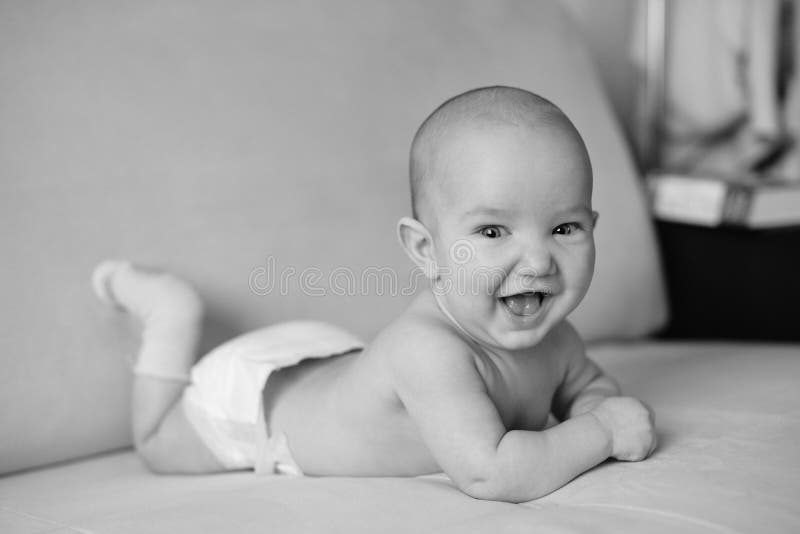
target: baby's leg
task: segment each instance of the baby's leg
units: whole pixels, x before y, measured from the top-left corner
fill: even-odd
[[[197,435],[185,415],[180,402],[184,390],[189,381],[189,373],[196,356],[202,318],[202,303],[196,292],[189,284],[170,274],[142,268],[120,261],[110,261],[99,264],[93,275],[93,284],[98,297],[130,313],[143,323],[142,341],[135,366],[132,399],[132,422],[134,443],[138,452],[150,468],[157,472],[172,473],[203,473],[223,470],[222,466]]]

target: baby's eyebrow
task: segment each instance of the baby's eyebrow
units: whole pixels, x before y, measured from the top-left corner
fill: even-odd
[[[507,210],[500,208],[496,208],[485,206],[479,206],[466,211],[463,215],[464,219],[472,217],[478,215],[485,215],[498,217],[506,214],[509,212]]]
[[[588,217],[592,217],[592,211],[589,207],[584,204],[569,207],[558,211],[557,214],[562,216],[566,215],[579,214]]]
[[[488,206],[477,206],[466,211],[461,218],[468,219],[475,216],[480,216],[501,217],[509,214],[509,210],[501,208],[497,208]],[[564,216],[576,214],[592,218],[592,210],[584,204],[577,205],[558,210],[555,215],[558,216]]]

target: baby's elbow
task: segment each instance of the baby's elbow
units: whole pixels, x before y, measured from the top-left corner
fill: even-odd
[[[487,454],[473,456],[470,461],[459,462],[460,469],[448,473],[455,484],[465,494],[476,499],[514,503],[526,502],[543,496],[553,490],[548,488],[546,479],[532,466],[522,466],[514,453],[514,437],[512,436],[510,445],[503,446],[505,436],[494,450]]]
[[[496,484],[492,481],[488,479],[475,479],[463,484],[457,484],[460,490],[467,495],[473,498],[481,500],[499,501],[512,502],[504,499],[504,492],[500,491]]]
[[[519,487],[511,481],[502,477],[496,476],[475,477],[464,483],[458,484],[460,490],[467,495],[476,499],[514,503],[521,503],[536,499],[547,494],[547,491],[540,491],[539,488],[529,486],[524,488]]]
[[[500,500],[496,480],[497,476],[493,476],[493,469],[488,465],[484,465],[481,470],[476,464],[472,469],[460,469],[457,473],[448,472],[451,479],[460,491],[469,496],[481,500]]]

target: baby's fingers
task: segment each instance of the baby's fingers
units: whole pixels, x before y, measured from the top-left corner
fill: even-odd
[[[655,432],[654,427],[651,425],[644,439],[644,446],[642,449],[643,454],[634,461],[643,460],[650,456],[657,447],[657,436]]]
[[[653,433],[652,440],[650,448],[646,456],[647,457],[648,457],[654,452],[657,447],[657,435],[654,431]]]
[[[624,461],[640,461],[646,459],[655,449],[657,445],[656,435],[652,425],[646,424],[644,428],[634,429],[629,429],[624,443],[626,443],[615,457],[616,459]]]
[[[654,452],[657,447],[657,434],[655,430],[655,413],[649,405],[643,403],[647,409],[649,413],[650,430],[651,438],[651,444],[645,458],[650,456]]]

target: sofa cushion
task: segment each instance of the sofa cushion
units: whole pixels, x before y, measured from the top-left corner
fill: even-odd
[[[4,439],[0,440],[0,473],[128,445],[128,370],[123,358],[135,352],[137,324],[94,301],[87,280],[93,265],[105,257],[123,257],[172,269],[195,283],[209,304],[206,348],[232,335],[285,318],[331,320],[367,339],[403,309],[414,286],[423,284],[395,241],[395,220],[408,213],[407,150],[416,126],[443,99],[478,85],[504,84],[530,88],[561,104],[585,136],[596,173],[595,203],[601,213],[595,283],[573,320],[588,339],[643,336],[663,321],[665,310],[654,243],[632,164],[582,43],[558,4],[544,0],[456,1],[219,2],[210,0],[148,0],[126,3],[79,0],[71,3],[5,2],[0,7],[0,229],[4,258],[0,265],[0,292],[8,310],[0,327],[0,394]]]
[[[59,526],[66,532],[118,533],[248,532],[315,533],[484,533],[488,532],[603,533],[799,533],[800,458],[796,444],[800,434],[800,402],[795,381],[800,372],[799,347],[734,344],[626,343],[600,347],[590,353],[621,381],[623,388],[650,404],[655,410],[660,448],[645,462],[605,462],[540,500],[518,505],[473,499],[458,491],[445,475],[411,478],[261,477],[245,472],[193,477],[151,475],[133,453],[116,454],[0,479],[0,530],[4,532],[53,532]]]

